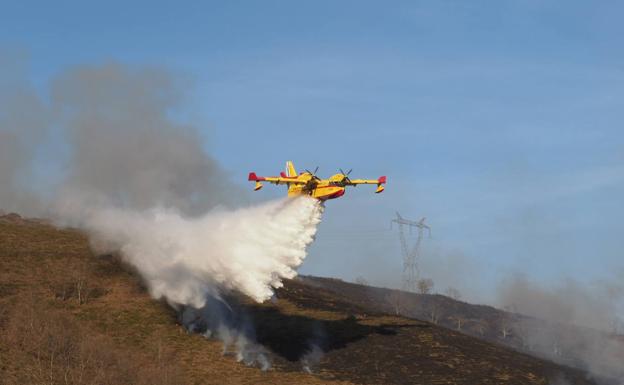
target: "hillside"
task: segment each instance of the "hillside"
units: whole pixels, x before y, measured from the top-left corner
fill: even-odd
[[[610,384],[621,384],[624,377],[624,336],[607,333],[568,323],[555,323],[484,305],[472,304],[437,294],[421,294],[355,284],[338,279],[315,277],[300,277],[306,284],[327,290],[367,309],[427,321],[492,343],[505,345],[522,352],[566,365],[586,370],[591,370],[594,377],[599,377],[601,383]]]
[[[43,383],[138,384],[319,384],[324,383],[359,384],[557,384],[566,381],[570,384],[593,384],[583,372],[543,360],[427,322],[408,318],[374,307],[342,290],[332,290],[309,278],[288,281],[276,294],[276,301],[257,304],[236,293],[228,293],[227,300],[237,318],[231,325],[245,329],[244,334],[269,356],[272,366],[264,372],[255,365],[247,366],[238,361],[232,346],[225,350],[222,341],[187,331],[181,324],[181,315],[163,302],[151,299],[137,276],[115,256],[94,256],[90,250],[87,238],[79,231],[57,229],[44,223],[11,215],[0,218],[0,381],[5,384]]]

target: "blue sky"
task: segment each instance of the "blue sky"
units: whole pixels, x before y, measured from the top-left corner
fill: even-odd
[[[434,277],[440,291],[450,284],[482,297],[510,272],[522,271],[542,282],[566,276],[589,282],[622,270],[624,195],[624,50],[622,46],[624,3],[615,1],[435,1],[382,2],[342,1],[114,2],[4,2],[0,7],[0,44],[29,52],[33,82],[44,89],[50,78],[71,65],[117,61],[135,66],[164,66],[191,80],[185,111],[205,132],[207,149],[243,184],[250,170],[263,174],[277,173],[288,158],[301,168],[320,166],[319,174],[328,175],[340,168],[354,168],[353,175],[365,177],[389,176],[387,191],[379,196],[364,187],[349,191],[343,199],[328,203],[324,223],[301,272],[352,279],[360,275],[379,285],[398,286],[401,268],[397,233],[388,226],[395,210],[414,218],[427,215],[434,231],[423,256],[422,275]],[[267,199],[284,193],[268,188],[256,193]]]

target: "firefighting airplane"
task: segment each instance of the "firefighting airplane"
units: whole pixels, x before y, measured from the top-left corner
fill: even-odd
[[[262,182],[269,182],[277,185],[284,184],[288,186],[288,196],[308,195],[323,201],[338,198],[344,195],[346,186],[356,186],[360,184],[376,184],[377,186],[375,193],[380,193],[385,190],[383,185],[386,183],[386,176],[382,176],[375,180],[359,179],[350,179],[349,176],[352,170],[345,172],[340,169],[340,173],[334,175],[327,179],[321,179],[315,175],[318,168],[313,172],[307,170],[299,174],[297,173],[293,164],[291,161],[286,161],[286,172],[281,172],[279,177],[259,177],[253,172],[249,173],[248,180],[255,182],[255,192],[263,187]]]

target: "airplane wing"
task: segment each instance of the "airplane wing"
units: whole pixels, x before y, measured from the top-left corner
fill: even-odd
[[[360,184],[376,184],[378,187],[376,191],[376,193],[381,193],[384,189],[383,183],[384,184],[385,184],[387,179],[386,176],[382,176],[376,180],[368,179],[349,179],[343,183],[346,185],[352,185],[354,186]]]
[[[250,172],[247,180],[256,182],[256,190],[262,187],[260,182],[265,182],[272,183],[277,185],[284,184],[298,184],[305,185],[307,181],[303,181],[295,177],[289,177],[284,175],[277,177],[261,177],[257,176],[254,172]]]
[[[347,181],[346,184],[350,185],[365,184],[385,184],[387,179],[385,175],[375,180],[369,179],[350,179],[348,183]]]

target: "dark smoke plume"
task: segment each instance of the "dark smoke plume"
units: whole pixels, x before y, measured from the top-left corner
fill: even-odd
[[[202,213],[213,206],[234,203],[232,197],[240,193],[217,163],[203,149],[201,137],[193,126],[175,123],[170,117],[183,97],[179,82],[168,73],[161,70],[131,70],[116,63],[98,67],[82,67],[66,72],[54,80],[52,87],[52,106],[56,116],[65,128],[71,153],[65,188],[117,206],[143,210],[157,206],[174,207],[186,214]]]

